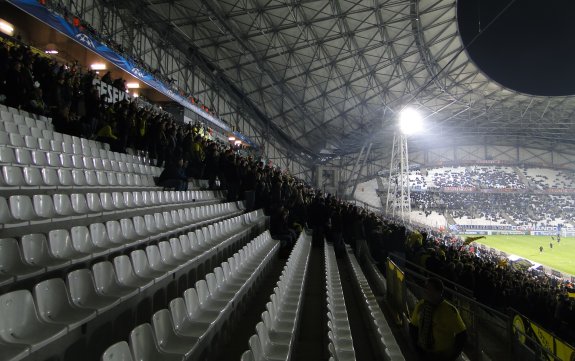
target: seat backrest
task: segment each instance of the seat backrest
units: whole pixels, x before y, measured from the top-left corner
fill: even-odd
[[[135,361],[150,361],[161,360],[162,356],[159,352],[152,327],[149,323],[144,323],[134,328],[130,334],[130,347]]]
[[[89,227],[90,231],[90,235],[93,243],[98,247],[105,248],[109,248],[113,246],[109,238],[107,230],[105,225],[101,223],[92,223]]]
[[[102,212],[103,210],[100,197],[98,193],[87,193],[86,196],[86,200],[88,208],[93,212]]]
[[[15,219],[27,221],[32,220],[38,218],[34,210],[34,206],[31,199],[27,196],[16,195],[18,196],[10,196],[10,212]]]
[[[6,341],[11,342],[19,343],[26,340],[19,340],[19,338],[28,334],[34,329],[43,327],[38,318],[38,317],[31,292],[27,290],[18,290],[0,295],[0,338]]]
[[[22,258],[19,246],[17,241],[13,238],[0,238],[0,274],[15,275],[20,270],[25,267]]]
[[[172,317],[172,321],[175,329],[177,331],[181,329],[188,317],[187,312],[185,301],[181,296],[170,301],[169,306],[170,312]]]
[[[254,360],[259,361],[263,361],[268,359],[264,356],[263,350],[258,335],[252,335],[249,340],[249,345],[254,357]]]
[[[22,173],[22,169],[19,167],[6,165],[2,167],[2,174],[4,183],[9,186],[16,187],[23,186],[25,185],[25,181]]]
[[[199,300],[197,292],[195,288],[189,288],[184,291],[183,297],[185,302],[187,313],[189,318],[193,319],[200,311],[201,313]]]
[[[77,214],[83,215],[89,213],[90,211],[88,207],[85,195],[82,193],[74,193],[70,195],[70,200],[73,212]]]
[[[67,194],[54,194],[53,197],[54,209],[56,213],[57,214],[61,216],[70,216],[76,213],[73,210],[69,195]]]
[[[27,186],[43,186],[44,182],[39,168],[35,167],[25,167],[22,169],[23,173],[24,181]]]
[[[102,294],[106,294],[110,289],[114,288],[117,284],[117,277],[115,272],[114,267],[111,262],[107,261],[103,261],[97,263],[92,266],[92,272],[94,277],[94,281],[97,291]]]
[[[106,349],[106,351],[102,354],[101,361],[133,361],[132,355],[129,347],[128,342],[122,341],[114,344]]]
[[[200,307],[204,308],[211,297],[206,281],[202,279],[203,280],[198,280],[195,285],[195,288],[198,296],[198,300],[200,305]]]
[[[70,233],[72,241],[74,248],[84,253],[90,253],[94,251],[94,244],[92,243],[92,239],[88,227],[84,226],[75,226],[70,229]]]
[[[108,234],[108,236],[111,242],[117,244],[122,244],[124,243],[124,239],[121,231],[121,227],[119,221],[116,220],[106,221],[106,227]]]
[[[210,295],[215,295],[218,291],[218,287],[216,278],[214,273],[208,273],[205,277],[206,282],[210,293]]]
[[[89,269],[80,269],[69,272],[67,278],[67,284],[71,299],[74,304],[81,306],[88,300],[93,297],[97,297],[95,290],[95,286],[93,276]]]
[[[122,255],[115,257],[113,261],[116,274],[118,280],[120,284],[130,284],[133,280],[137,279],[131,262],[129,256],[125,255]]]
[[[123,238],[127,240],[133,240],[137,238],[137,235],[135,231],[133,222],[131,218],[124,218],[120,220],[120,222],[121,230]]]
[[[161,309],[155,313],[152,317],[152,326],[154,330],[155,337],[159,346],[161,347],[167,343],[174,335],[174,330],[170,313],[169,309]]]
[[[143,277],[149,272],[150,268],[149,262],[145,251],[140,249],[139,250],[135,250],[130,253],[130,256],[135,274],[141,277]]]
[[[28,165],[32,163],[32,160],[30,152],[28,149],[20,148],[18,148],[14,150],[16,161],[19,164],[24,165]]]
[[[70,169],[65,169],[61,168],[56,172],[58,172],[58,176],[60,184],[63,186],[70,186],[74,185],[74,180]]]
[[[68,293],[64,281],[59,278],[53,278],[41,282],[35,285],[33,289],[34,297],[40,318],[48,322],[58,315],[66,311],[69,304]]]

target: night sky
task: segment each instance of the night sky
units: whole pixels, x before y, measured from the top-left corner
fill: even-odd
[[[469,55],[482,71],[499,83],[509,88],[525,93],[537,95],[575,95],[575,0],[516,0],[468,49]],[[479,33],[479,18],[483,30],[512,0],[459,0],[457,5],[459,26],[464,43],[468,44],[475,35]]]

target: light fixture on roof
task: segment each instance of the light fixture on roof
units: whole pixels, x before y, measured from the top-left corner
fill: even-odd
[[[401,132],[405,135],[412,135],[421,132],[423,129],[423,120],[420,113],[413,109],[409,108],[405,108],[400,112],[399,119],[399,125]]]
[[[135,92],[133,94],[134,99],[135,98],[139,97],[139,94]]]
[[[129,89],[136,89],[140,88],[140,84],[136,82],[128,82],[130,83],[126,83],[126,87]]]
[[[106,64],[102,63],[94,63],[92,64],[91,65],[91,69],[94,70],[106,70]]]
[[[231,142],[236,140],[237,139],[233,136],[229,136],[228,140]]]
[[[59,53],[59,51],[54,49],[52,50],[45,50],[45,53],[48,54],[54,55]]]
[[[241,140],[236,140],[234,143],[234,145],[238,146],[242,144]]]
[[[10,23],[4,20],[5,19],[0,19],[0,32],[1,32],[10,36],[13,36],[14,34],[14,26]]]

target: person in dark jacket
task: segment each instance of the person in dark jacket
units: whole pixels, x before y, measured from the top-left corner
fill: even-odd
[[[168,164],[162,172],[158,180],[158,185],[167,188],[172,188],[178,191],[186,191],[188,186],[189,179],[186,175],[184,162],[183,158],[179,157],[176,162],[169,162]]]

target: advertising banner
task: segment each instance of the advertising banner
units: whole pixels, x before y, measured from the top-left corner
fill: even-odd
[[[120,68],[131,74],[131,75],[175,101],[226,131],[231,131],[231,128],[224,122],[207,113],[192,103],[185,97],[176,92],[157,79],[145,70],[140,68],[135,62],[120,55],[106,45],[89,35],[83,32],[77,27],[70,23],[59,14],[51,10],[36,0],[8,0],[8,2],[72,39],[90,50],[98,54]]]

